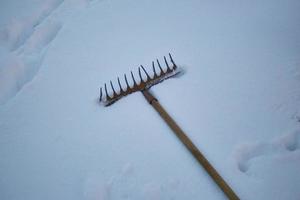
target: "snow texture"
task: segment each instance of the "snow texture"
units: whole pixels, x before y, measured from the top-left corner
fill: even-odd
[[[44,53],[48,44],[53,40],[60,29],[62,25],[58,22],[54,22],[46,20],[59,5],[61,4],[62,0],[47,0],[33,14],[26,18],[14,19],[5,27],[1,30],[0,35],[1,43],[7,49],[0,61],[1,66],[0,71],[0,104],[4,103],[11,98],[16,95],[19,90],[28,82],[32,80],[41,65]]]
[[[127,0],[5,0],[0,3],[0,200],[40,199],[109,200],[128,199],[132,200],[227,199],[221,191],[144,99],[138,92],[121,99],[110,107],[104,107],[98,104],[99,87],[112,80],[116,85],[117,77],[132,70],[137,77],[137,68],[141,63],[151,73],[151,61],[157,58],[161,60],[170,52],[176,62],[185,72],[182,76],[169,79],[151,88],[152,92],[239,196],[242,200],[298,200],[300,196],[300,15],[300,2],[296,0],[218,1],[143,0],[139,1]]]

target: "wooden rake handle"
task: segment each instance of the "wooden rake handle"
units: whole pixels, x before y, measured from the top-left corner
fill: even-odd
[[[239,198],[231,188],[220,175],[204,156],[193,143],[189,138],[165,110],[154,96],[147,90],[143,90],[142,92],[144,96],[147,100],[154,108],[164,120],[189,151],[190,151],[196,160],[198,161],[211,177],[224,193],[230,200],[239,200]]]

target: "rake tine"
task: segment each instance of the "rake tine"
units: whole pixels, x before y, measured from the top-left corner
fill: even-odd
[[[100,95],[99,102],[103,101],[102,100],[102,87],[100,87]]]
[[[105,90],[106,96],[106,100],[110,99],[110,96],[108,95],[106,83],[105,84]]]
[[[143,66],[141,65],[142,70],[143,70],[147,77],[147,81],[151,79],[151,78]]]
[[[141,74],[141,68],[139,66],[138,71],[141,82],[142,84],[144,81]]]
[[[152,61],[152,67],[154,75],[154,78],[158,77],[157,76],[154,64],[154,61]]]
[[[117,94],[113,86],[112,81],[110,81],[110,84],[113,91],[113,97],[117,96]]]
[[[164,74],[164,72],[160,64],[158,59],[157,58],[157,63],[161,72],[159,73],[161,74],[159,75]]]
[[[125,73],[124,76],[127,88],[126,87],[126,91],[130,89],[130,87]]]
[[[173,65],[173,70],[176,70],[177,67],[170,53],[169,52],[169,56],[171,61]]]
[[[134,86],[137,86],[137,84],[134,77],[133,72],[131,70],[131,75],[133,80]]]
[[[136,72],[130,71],[130,75],[125,73],[124,72],[124,77],[125,81],[120,81],[121,77],[117,76],[117,81],[111,80],[102,86],[99,91],[100,93],[99,102],[103,102],[106,106],[110,105],[121,98],[127,95],[137,91],[142,91],[148,89],[152,86],[162,81],[175,75],[174,71],[177,67],[170,53],[166,56],[164,56],[164,60],[166,67],[161,65],[158,59],[152,61],[152,65],[153,75],[147,71],[143,65],[138,66],[138,73]],[[132,81],[128,80],[127,75],[132,77]],[[157,62],[158,67],[154,66],[157,64],[154,62]],[[125,82],[123,86],[123,82]]]
[[[167,71],[171,71],[171,70],[165,56],[164,55],[164,60],[167,67]]]
[[[118,84],[120,89],[120,94],[124,93],[123,89],[122,89],[119,77],[117,77]]]

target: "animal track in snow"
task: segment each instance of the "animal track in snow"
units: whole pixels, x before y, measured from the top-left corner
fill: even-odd
[[[51,22],[46,22],[38,29],[37,29],[27,41],[26,44],[23,49],[23,53],[26,54],[33,54],[37,52],[40,52],[54,39],[61,28],[62,26],[62,24],[57,22],[53,22],[49,21]]]
[[[39,29],[39,25],[43,23],[47,18],[47,17],[51,15],[54,10],[58,8],[58,6],[64,1],[62,0],[48,0],[43,2],[44,4],[34,13],[30,16],[26,18],[20,19],[12,19],[8,26],[3,30],[1,32],[1,38],[6,46],[8,47],[10,51],[13,51],[18,49],[27,42],[27,40],[32,39],[33,36],[35,31]]]
[[[0,105],[5,103],[19,92],[25,84],[32,80],[38,71],[46,54],[48,45],[54,40],[62,26],[62,23],[55,21],[53,14],[58,8],[61,5],[65,2],[71,3],[65,0],[45,0],[41,6],[32,14],[28,17],[20,19],[13,19],[5,28],[0,30],[0,45],[6,49],[5,53],[1,54],[0,61]],[[88,4],[93,1],[85,0],[81,0]],[[72,5],[68,5],[72,10]]]
[[[234,156],[236,160],[237,166],[240,171],[246,173],[255,162],[254,162],[256,158],[266,156],[274,156],[295,151],[300,149],[299,142],[300,144],[300,129],[285,135],[284,135],[269,142],[265,142],[265,143],[260,142],[249,144],[240,145],[235,151]]]
[[[34,13],[31,16],[24,19],[14,20],[3,30],[1,32],[1,44],[8,50],[0,60],[1,67],[0,70],[0,104],[4,103],[17,94],[27,82],[31,81],[39,69],[46,51],[46,48],[49,44],[56,36],[62,25],[58,22],[52,21],[47,19],[58,7],[64,0],[49,0],[43,2],[43,5]]]

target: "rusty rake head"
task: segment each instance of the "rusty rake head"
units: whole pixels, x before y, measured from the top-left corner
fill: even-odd
[[[103,87],[100,87],[100,93],[99,102],[105,104],[103,105],[108,106],[112,104],[121,98],[127,95],[137,91],[141,91],[146,90],[153,86],[154,85],[159,83],[168,78],[172,77],[176,75],[180,72],[173,59],[170,53],[169,54],[169,59],[173,65],[169,65],[169,64],[166,57],[164,55],[164,60],[166,67],[165,71],[160,64],[159,60],[157,58],[156,61],[159,69],[158,72],[155,66],[155,62],[153,60],[152,64],[152,68],[153,72],[152,78],[143,66],[138,67],[139,81],[140,82],[137,82],[134,76],[132,71],[130,72],[133,84],[131,87],[129,83],[126,74],[124,74],[124,78],[126,85],[125,89],[122,87],[119,76],[118,78],[117,76],[118,87],[119,85],[119,91],[117,92],[114,87],[112,81],[110,81],[110,83],[111,91],[109,95],[107,84],[105,82],[104,86],[104,90],[103,92]],[[143,79],[142,72],[143,70],[144,75],[145,75]]]

